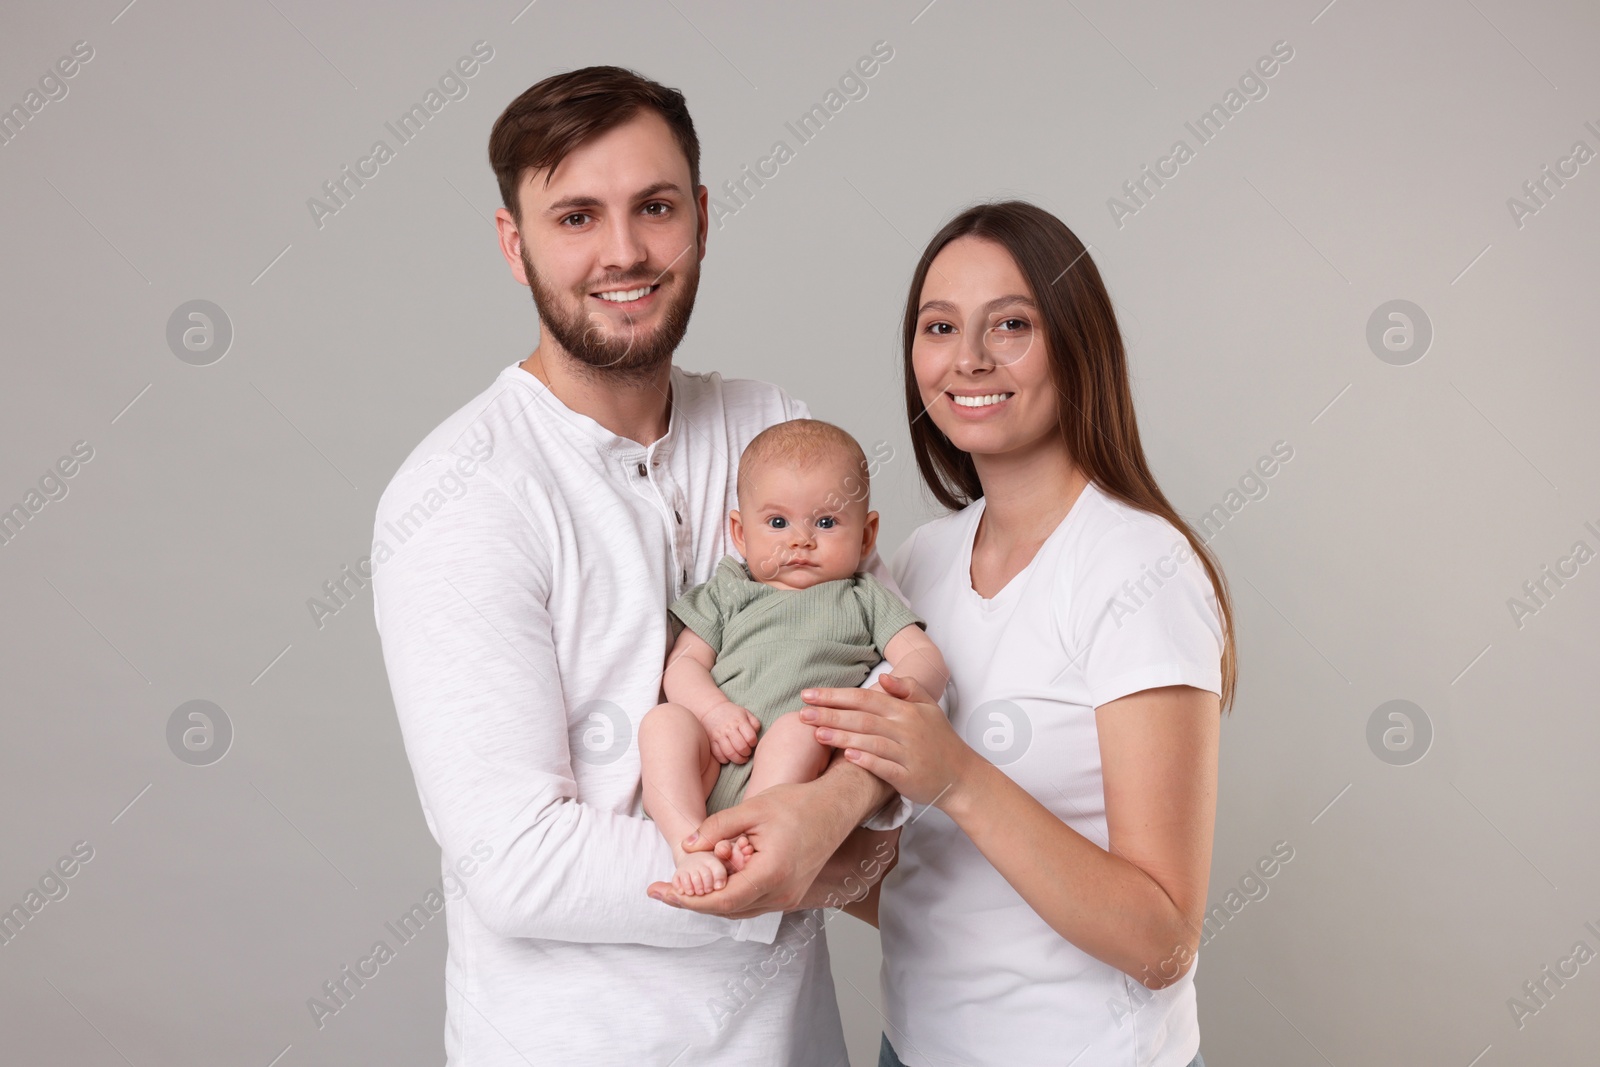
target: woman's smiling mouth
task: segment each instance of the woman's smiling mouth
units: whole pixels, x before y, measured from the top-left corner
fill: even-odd
[[[953,406],[964,414],[976,414],[987,413],[997,408],[1015,395],[1014,392],[1003,391],[981,394],[960,394],[947,392]]]

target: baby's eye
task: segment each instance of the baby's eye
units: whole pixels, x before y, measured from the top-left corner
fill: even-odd
[[[817,519],[817,526],[822,529],[833,529],[837,524],[837,520],[830,516],[825,516]]]
[[[774,529],[782,529],[787,527],[787,520],[780,516],[772,516],[767,521],[768,527]]]

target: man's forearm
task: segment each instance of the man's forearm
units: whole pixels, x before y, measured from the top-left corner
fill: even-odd
[[[870,816],[877,812],[889,801],[897,796],[896,790],[886,782],[847,759],[841,749],[835,751],[828,766],[817,780],[817,786],[831,803],[840,841]]]

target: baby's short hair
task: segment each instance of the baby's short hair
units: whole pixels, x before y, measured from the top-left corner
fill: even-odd
[[[741,456],[736,489],[742,501],[747,488],[748,479],[768,467],[778,464],[793,466],[811,466],[830,460],[840,460],[849,471],[840,487],[840,501],[867,500],[869,486],[869,467],[863,450],[851,434],[836,425],[816,419],[796,419],[774,424],[755,436],[746,447]]]

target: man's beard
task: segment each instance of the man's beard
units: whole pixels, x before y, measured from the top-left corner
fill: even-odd
[[[699,277],[699,261],[691,261],[680,292],[661,312],[659,325],[646,336],[636,331],[630,317],[618,327],[605,312],[582,310],[589,291],[578,294],[579,306],[567,314],[557,293],[543,284],[534,269],[524,245],[521,256],[543,331],[594,377],[627,382],[650,381],[662,365],[669,363],[687,328],[697,292]],[[674,275],[653,273],[645,277],[604,283],[605,290],[636,288],[658,283],[666,290]]]

